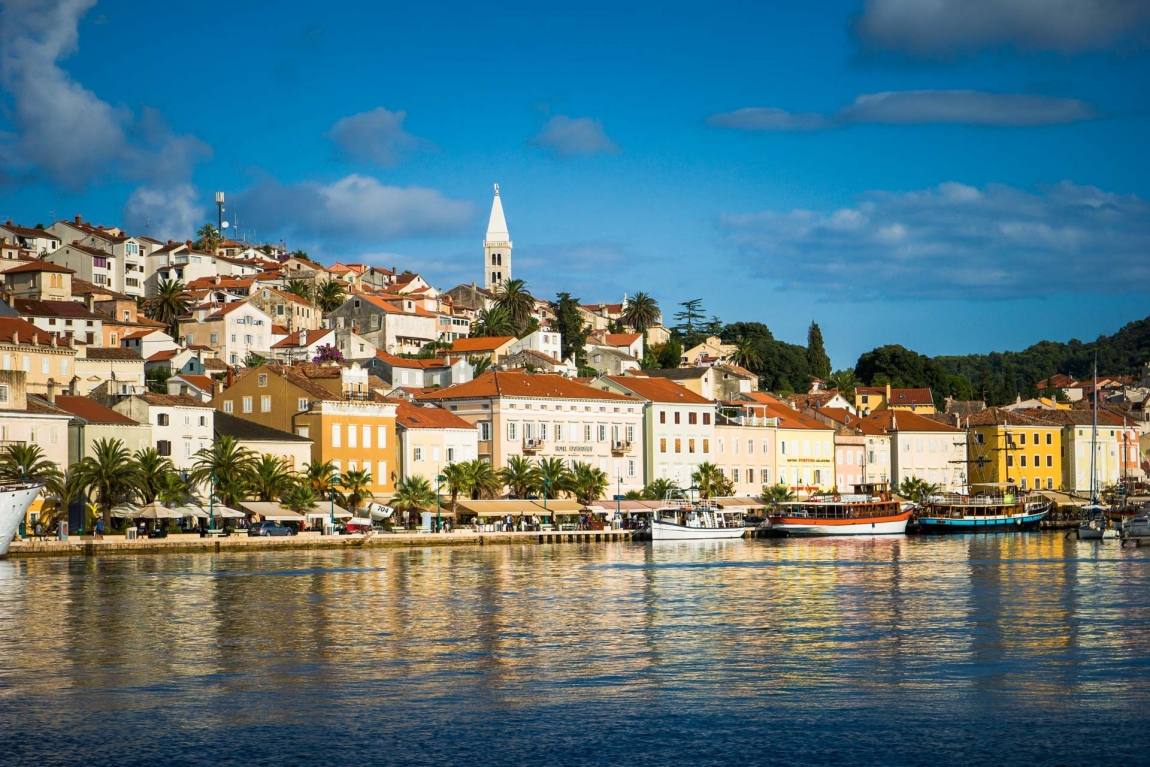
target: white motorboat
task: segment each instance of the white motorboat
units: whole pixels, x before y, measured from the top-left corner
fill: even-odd
[[[1150,514],[1143,513],[1130,519],[1125,525],[1123,531],[1124,538],[1150,538]]]
[[[665,505],[653,512],[650,529],[652,540],[679,540],[734,539],[743,537],[745,530],[740,513],[722,511],[710,501],[704,500],[693,503],[685,500],[667,500]]]
[[[5,557],[20,525],[33,501],[37,498],[43,487],[43,483],[21,483],[0,486],[0,558]]]

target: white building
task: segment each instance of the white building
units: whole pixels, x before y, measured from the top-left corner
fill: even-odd
[[[905,479],[913,477],[938,485],[946,492],[962,492],[967,485],[969,478],[966,471],[967,435],[965,431],[905,410],[879,410],[862,419],[874,424],[890,436],[891,468],[890,481],[895,488]]]
[[[435,486],[437,477],[444,466],[471,461],[478,457],[478,431],[475,426],[450,412],[438,407],[424,407],[403,403],[397,406],[396,419],[400,448],[400,471],[402,477],[422,476]]]
[[[128,236],[118,228],[94,226],[83,221],[78,214],[72,221],[60,220],[49,227],[47,231],[60,236],[62,247],[73,246],[68,255],[57,261],[55,252],[48,257],[50,261],[75,269],[81,278],[135,297],[144,297],[145,269],[145,248],[139,239]],[[83,270],[72,264],[84,265],[86,257],[83,253],[76,253],[80,248],[104,253],[108,256],[109,282],[99,282],[84,275]]]
[[[213,441],[214,413],[212,406],[187,395],[155,394],[150,393],[124,398],[112,406],[114,410],[139,422],[150,424],[152,428],[152,444],[162,456],[169,457],[178,471],[186,472],[191,470],[196,460],[194,456],[198,451],[210,447]]]
[[[540,329],[533,332],[513,342],[508,349],[509,355],[526,350],[538,352],[558,362],[562,361],[561,351],[562,345],[562,336],[558,332]]]
[[[180,319],[179,325],[182,343],[186,346],[207,345],[213,350],[218,358],[233,366],[241,364],[249,353],[266,358],[271,356],[271,347],[276,341],[273,331],[271,317],[246,301],[227,304],[210,314],[205,310],[195,310],[192,315]]]
[[[512,266],[511,261],[512,245],[500,197],[499,185],[495,184],[494,195],[487,233],[483,244],[484,250],[484,286],[489,291],[494,291],[499,284],[512,279]]]

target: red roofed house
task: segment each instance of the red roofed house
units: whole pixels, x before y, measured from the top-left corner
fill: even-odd
[[[70,337],[50,333],[21,318],[0,316],[0,370],[23,370],[26,374],[25,386],[28,393],[44,395],[51,389],[55,392],[62,391],[70,385],[76,375],[75,359],[77,352],[71,344]]]
[[[301,330],[316,330],[323,327],[323,314],[319,307],[304,299],[289,292],[269,287],[263,287],[250,294],[249,302],[273,318],[275,323],[286,327],[289,332]]]
[[[510,456],[524,456],[532,459],[558,458],[573,466],[577,462],[588,463],[606,473],[609,479],[609,494],[642,489],[643,442],[633,436],[630,449],[626,447],[629,435],[638,435],[643,425],[644,399],[582,384],[558,375],[489,371],[474,380],[421,395],[418,401],[437,404],[477,427],[479,457],[490,461],[496,468],[506,466]]]
[[[300,330],[290,334],[273,345],[272,354],[276,359],[288,362],[314,360],[322,347],[331,346],[340,352],[345,360],[355,360],[365,364],[375,356],[378,351],[374,345],[350,329],[321,329],[315,330]]]
[[[915,477],[940,486],[946,492],[961,492],[966,488],[970,479],[967,470],[967,435],[965,431],[903,409],[887,409],[871,413],[863,419],[878,426],[891,436],[891,479],[893,487],[899,485],[904,479]]]
[[[397,406],[396,419],[400,449],[399,461],[401,473],[403,477],[422,476],[434,486],[440,471],[446,465],[474,460],[478,455],[478,432],[475,426],[446,409],[432,406],[420,406],[403,402]]]
[[[725,403],[733,409],[727,412],[742,425],[758,425],[765,421],[776,428],[775,446],[773,450],[777,475],[774,479],[768,479],[764,484],[783,483],[799,494],[808,494],[817,490],[831,490],[836,483],[833,427],[795,410],[781,400],[765,392],[750,392],[739,395],[733,402]],[[730,449],[734,460],[734,444],[724,444],[721,457]],[[740,448],[745,455],[747,444],[740,444]],[[755,444],[756,449],[762,450],[763,444]]]
[[[3,270],[4,287],[14,297],[43,301],[72,301],[72,277],[75,271],[43,260],[19,262],[16,266]]]
[[[248,354],[255,354],[266,358],[271,356],[271,348],[274,342],[271,317],[248,302],[228,303],[200,320],[198,313],[179,318],[180,335],[184,345],[205,344],[211,347],[218,357],[233,366],[241,364]]]
[[[353,293],[341,306],[328,315],[328,326],[338,329],[349,328],[380,349],[393,354],[416,353],[429,343],[440,340],[439,314],[422,307],[416,299],[400,296],[390,299],[367,293]]]
[[[855,388],[855,409],[860,414],[871,413],[887,409],[905,411],[924,415],[937,413],[930,388],[893,389],[887,383],[885,386],[859,387]]]

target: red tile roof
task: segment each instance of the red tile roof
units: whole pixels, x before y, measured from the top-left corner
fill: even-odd
[[[67,267],[55,264],[47,261],[38,260],[24,263],[19,266],[9,269],[4,272],[6,274],[50,272],[65,273],[70,273],[74,275],[75,271]]]
[[[633,398],[585,385],[555,374],[532,374],[513,372],[488,371],[472,381],[451,386],[420,396],[420,400],[431,401],[455,399],[494,398],[501,397],[519,397],[627,401],[634,402]]]
[[[452,413],[437,407],[423,407],[414,405],[400,400],[397,409],[397,424],[410,428],[438,428],[474,430],[476,427]]]
[[[486,352],[492,352],[510,342],[516,340],[514,336],[504,336],[500,337],[487,337],[465,338],[455,339],[452,343],[450,351],[461,353]]]
[[[655,402],[671,404],[688,404],[715,405],[714,401],[708,399],[666,378],[619,376],[608,376],[608,379],[645,399]]]
[[[888,410],[874,411],[865,419],[889,431],[923,431],[946,432],[958,432],[962,430],[908,411]]]
[[[54,404],[58,407],[86,421],[93,423],[102,423],[140,425],[139,423],[127,416],[117,412],[87,397],[77,396],[57,395]]]
[[[10,317],[0,317],[0,342],[13,342],[13,336],[17,335],[19,344],[32,344],[34,336],[39,346],[51,346],[51,333],[40,329],[26,320]]]
[[[381,350],[377,350],[376,355],[377,358],[390,364],[394,367],[399,367],[411,369],[439,369],[447,367],[450,362],[444,358],[429,359],[409,358],[400,357]]]
[[[315,343],[333,333],[334,329],[304,330],[307,335],[306,346],[310,346]],[[296,331],[287,336],[286,338],[274,344],[273,343],[272,349],[279,348],[300,347],[300,331]]]
[[[180,374],[168,380],[180,379],[201,390],[209,393],[213,391],[213,380],[207,376],[192,374]]]

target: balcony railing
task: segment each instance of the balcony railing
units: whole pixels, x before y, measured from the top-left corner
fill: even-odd
[[[543,448],[544,441],[540,439],[524,439],[523,444],[523,448],[524,452],[535,452]]]
[[[629,441],[612,441],[611,452],[615,454],[624,454],[630,452],[632,448],[632,443]]]

